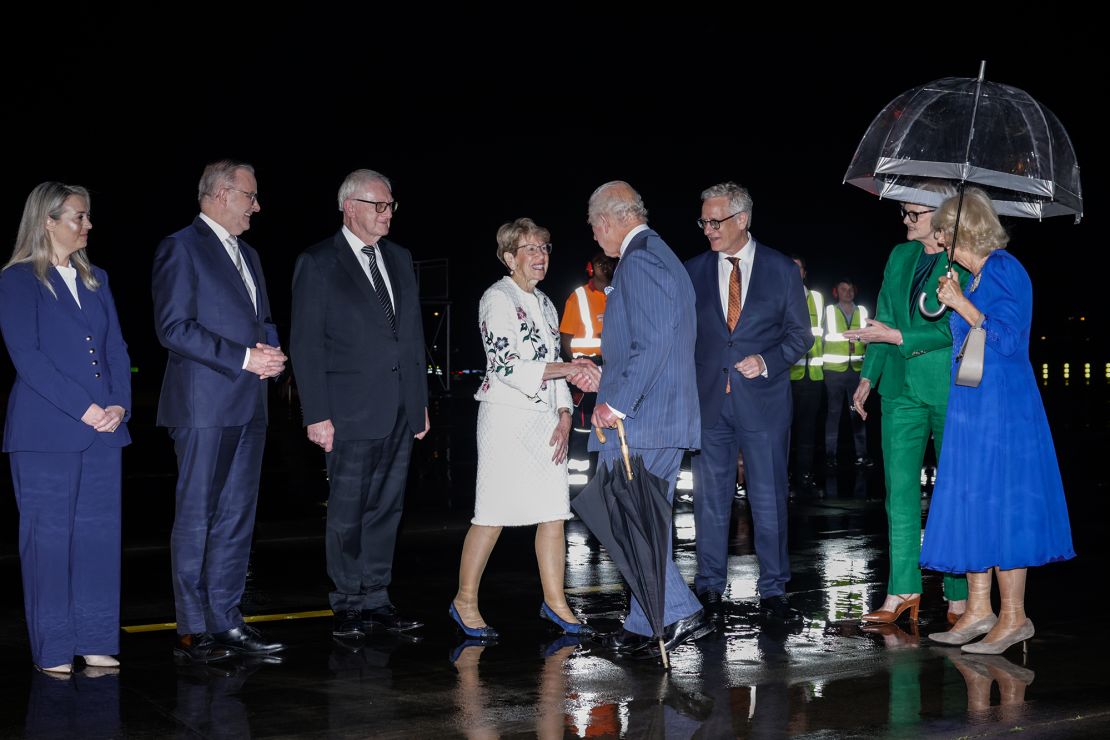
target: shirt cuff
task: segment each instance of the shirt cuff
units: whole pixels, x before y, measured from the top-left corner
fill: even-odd
[[[762,377],[767,378],[769,377],[769,373],[767,368],[767,364],[762,355],[760,354],[755,355],[759,358],[763,367],[763,371],[760,374]]]
[[[626,418],[626,414],[625,414],[608,404],[606,404],[614,415],[615,415],[622,420]]]
[[[250,347],[246,348],[244,360],[242,365],[242,369],[246,369],[249,363],[250,359]]]

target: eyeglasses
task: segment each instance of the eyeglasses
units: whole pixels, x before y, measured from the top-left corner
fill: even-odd
[[[739,215],[744,211],[740,211],[729,216],[723,219],[706,219],[700,218],[697,220],[697,224],[700,229],[704,230],[707,225],[709,226],[714,230],[719,230],[722,223]]]
[[[518,246],[513,250],[514,254],[522,252],[530,256],[535,256],[541,253],[546,254],[551,254],[553,247],[552,243],[548,242],[547,243],[536,245],[531,244]]]
[[[385,212],[388,209],[395,213],[399,205],[397,201],[376,201],[359,198],[351,198],[351,200],[374,205],[375,211],[380,214]]]
[[[900,212],[903,219],[909,218],[911,224],[916,224],[920,216],[926,214],[934,212],[937,209],[933,208],[920,211],[910,211],[900,206]]]
[[[246,196],[252,205],[257,203],[258,197],[258,192],[252,192],[244,191],[240,189],[228,186],[226,189],[242,193]]]

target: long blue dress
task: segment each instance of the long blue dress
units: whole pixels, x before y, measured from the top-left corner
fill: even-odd
[[[1052,437],[1028,353],[1032,303],[1031,280],[1019,261],[1004,249],[992,252],[981,270],[977,287],[969,288],[968,297],[985,316],[986,346],[982,381],[978,388],[955,386],[956,359],[953,351],[952,382],[936,483],[923,540],[920,561],[922,568],[952,573],[981,572],[996,566],[1004,570],[1041,565],[1074,557],[1068,513]],[[954,347],[960,347],[970,327],[954,310],[950,318]]]

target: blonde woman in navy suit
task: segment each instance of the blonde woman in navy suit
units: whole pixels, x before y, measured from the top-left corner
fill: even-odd
[[[130,363],[105,272],[91,265],[85,251],[91,227],[88,190],[48,181],[37,186],[27,199],[13,255],[0,274],[0,328],[17,375],[7,407],[3,446],[9,457],[20,519],[19,538],[25,607],[33,661],[40,670],[55,674],[71,674],[75,656],[82,656],[87,666],[118,667],[119,625],[121,499],[121,448],[131,441],[126,426],[130,405]]]

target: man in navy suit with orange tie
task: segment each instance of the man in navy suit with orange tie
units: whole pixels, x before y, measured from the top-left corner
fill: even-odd
[[[647,211],[639,194],[625,182],[617,181],[600,186],[590,197],[588,215],[594,238],[609,257],[619,257],[606,307],[604,342],[605,361],[592,420],[594,427],[611,428],[622,417],[632,453],[642,456],[647,470],[669,483],[668,498],[672,500],[684,451],[698,448],[700,425],[692,358],[695,338],[694,291],[682,264],[661,237],[647,225]],[[664,641],[667,650],[709,634],[714,628],[675,565],[668,540],[664,595]],[[623,654],[654,654],[652,630],[639,603],[634,598],[622,630],[609,638],[609,646]],[[621,453],[616,434],[611,434],[604,445],[591,435],[589,450],[599,452],[599,467],[616,465]]]
[[[700,225],[711,249],[685,263],[697,296],[697,345],[695,360],[701,415],[701,452],[694,457],[696,547],[698,567],[694,585],[703,604],[719,608],[726,585],[729,529],[735,488],[737,455],[742,451],[760,575],[757,583],[762,616],[776,621],[794,621],[800,616],[784,595],[790,574],[787,545],[787,467],[792,409],[789,369],[814,343],[807,306],[798,268],[787,256],[755,241],[749,232],[753,201],[747,190],[729,181],[703,191]]]
[[[245,587],[267,422],[267,385],[264,381],[282,373],[285,362],[271,318],[265,282],[257,252],[238,237],[249,228],[252,215],[260,210],[255,174],[250,164],[225,159],[206,166],[199,184],[200,215],[189,226],[165,238],[157,248],[153,265],[152,284],[156,332],[169,355],[158,407],[157,425],[170,428],[179,466],[171,550],[178,636],[176,658],[199,663],[236,654],[267,654],[283,649],[282,644],[266,641],[256,629],[246,624],[238,606]]]

